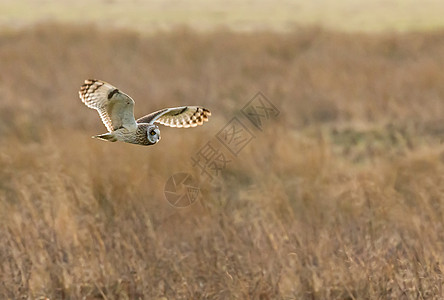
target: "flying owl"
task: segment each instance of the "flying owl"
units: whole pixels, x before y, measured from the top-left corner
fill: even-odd
[[[119,141],[146,146],[156,144],[160,139],[160,129],[153,123],[158,123],[171,127],[184,128],[195,127],[204,123],[211,114],[209,110],[199,106],[186,106],[171,108],[165,108],[147,115],[136,120],[134,116],[134,100],[126,94],[108,83],[98,80],[88,79],[80,88],[79,95],[83,103],[90,108],[97,110],[103,123],[109,132],[104,134],[98,135],[92,137],[103,140],[113,142]]]

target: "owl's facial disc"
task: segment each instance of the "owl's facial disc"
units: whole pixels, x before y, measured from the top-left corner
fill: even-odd
[[[155,125],[150,125],[147,129],[147,137],[150,143],[154,144],[158,142],[159,141],[161,137],[160,136],[160,132],[159,128]]]

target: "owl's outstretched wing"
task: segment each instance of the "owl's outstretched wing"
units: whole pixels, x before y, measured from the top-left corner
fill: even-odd
[[[133,99],[110,84],[99,80],[91,79],[85,81],[85,83],[80,87],[79,95],[83,103],[87,106],[98,111],[100,117],[109,132],[111,132],[123,127],[130,129],[133,129],[137,127],[134,116],[134,103]]]
[[[138,119],[136,122],[139,123],[147,123],[152,124],[156,122],[166,126],[172,127],[183,128],[195,127],[202,124],[207,121],[209,116],[211,116],[211,112],[207,109],[199,106],[182,106],[184,107],[167,108],[157,111]]]

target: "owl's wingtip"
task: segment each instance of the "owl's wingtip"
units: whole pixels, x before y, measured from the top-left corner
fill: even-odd
[[[94,136],[92,136],[92,138],[111,142],[116,142],[117,140],[117,138],[111,133],[107,133],[103,134]]]

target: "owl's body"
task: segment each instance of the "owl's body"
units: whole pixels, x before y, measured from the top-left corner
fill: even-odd
[[[121,128],[112,132],[111,132],[96,136],[93,137],[98,138],[104,140],[110,141],[111,142],[120,141],[133,144],[145,145],[145,146],[153,144],[148,139],[148,134],[149,124],[138,124],[136,128],[126,129],[128,128]],[[160,141],[160,134],[158,139]]]
[[[171,127],[186,128],[201,125],[206,121],[211,114],[209,110],[198,106],[188,106],[172,108],[167,108],[154,112],[139,119],[135,120],[133,111],[134,107],[134,101],[130,97],[113,86],[105,82],[97,80],[85,80],[85,84],[81,86],[79,93],[81,100],[89,107],[97,110],[102,121],[109,132],[93,137],[112,142],[119,141],[146,146],[156,144],[160,139],[160,131],[155,122]]]

